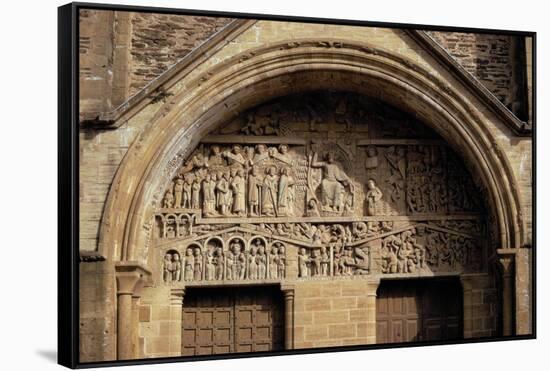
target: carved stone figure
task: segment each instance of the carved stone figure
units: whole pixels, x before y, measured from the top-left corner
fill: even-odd
[[[286,262],[285,249],[284,245],[280,244],[281,243],[276,243],[275,246],[277,246],[278,251],[277,268],[277,272],[278,278],[282,279],[286,277]]]
[[[238,279],[242,280],[245,278],[246,270],[246,258],[243,252],[242,253],[242,248],[241,243],[235,240],[231,243],[232,257],[232,264],[229,268],[231,271],[231,276],[234,280]]]
[[[182,208],[191,208],[191,204],[192,186],[192,181],[191,177],[188,173],[187,176],[184,177],[183,192]]]
[[[180,256],[178,253],[174,253],[172,257],[172,281],[177,282],[181,281],[182,264],[181,263]]]
[[[250,254],[248,257],[248,279],[250,279],[254,280],[258,279],[258,258],[256,254],[256,248],[252,246],[250,250]]]
[[[316,168],[321,168],[323,172],[321,184],[322,198],[322,209],[328,211],[334,211],[338,212],[343,210],[343,201],[342,197],[345,187],[349,187],[352,194],[354,192],[353,185],[345,173],[339,169],[338,165],[335,162],[333,152],[329,152],[326,157],[326,162],[320,161],[317,160],[317,153],[313,153],[313,158],[311,162],[311,167]]]
[[[261,163],[269,158],[269,154],[267,151],[267,147],[263,144],[258,144],[256,147],[256,154],[254,155],[253,162],[253,166],[257,166]]]
[[[174,207],[178,208],[182,207],[182,202],[183,188],[184,182],[183,178],[178,177],[175,181],[174,188],[174,197],[175,195]]]
[[[215,279],[215,270],[216,266],[215,265],[214,248],[215,247],[211,246],[207,249],[205,259],[205,280],[210,281]]]
[[[174,196],[172,192],[171,191],[167,191],[165,194],[163,201],[163,207],[168,208],[172,208],[174,205]]]
[[[369,179],[367,183],[367,192],[365,196],[366,201],[367,205],[367,215],[373,216],[376,215],[376,205],[378,201],[382,198],[382,191],[377,187],[375,182],[373,179]]]
[[[228,162],[230,166],[236,166],[240,167],[245,165],[245,160],[242,154],[242,149],[240,145],[233,145],[231,153],[230,151],[228,151],[224,152],[224,156],[228,159]]]
[[[225,266],[226,270],[225,277],[227,280],[231,280],[235,279],[233,272],[234,274],[235,264],[236,258],[232,250],[232,248],[231,248],[227,251],[226,256]]]
[[[377,150],[375,146],[369,146],[366,151],[366,155],[367,155],[365,162],[365,168],[368,170],[376,169],[378,166],[378,155]]]
[[[385,155],[389,165],[390,175],[386,182],[390,185],[391,189],[390,197],[393,202],[396,202],[403,197],[405,185],[406,169],[405,149],[400,146],[390,146]]]
[[[214,259],[215,271],[215,279],[217,280],[221,280],[223,279],[224,267],[224,260],[223,251],[222,247],[217,247],[215,251]]]
[[[368,248],[364,247],[363,248],[359,247],[355,247],[354,249],[355,261],[355,269],[354,273],[357,274],[367,274],[369,271],[369,255]]]
[[[228,173],[218,173],[218,181],[216,185],[216,203],[220,214],[225,216],[229,214],[229,209],[230,205],[229,200],[230,194],[229,196],[230,191],[228,181],[228,177],[229,177]]]
[[[263,115],[249,113],[246,119],[247,121],[241,130],[244,134],[249,135],[279,135],[278,119],[272,114],[270,115]]]
[[[200,195],[201,185],[200,180],[197,176],[194,181],[192,185],[191,204],[191,208],[194,209],[199,209],[200,207]]]
[[[267,275],[267,258],[266,254],[265,247],[258,239],[256,242],[257,253],[258,275],[259,280],[260,279],[265,279]]]
[[[274,148],[270,148],[269,152],[271,157],[275,158],[280,161],[290,166],[292,166],[292,160],[288,153],[289,149],[288,145],[284,144],[281,144],[278,148],[278,150]]]
[[[263,184],[258,168],[254,166],[251,174],[248,178],[248,203],[250,214],[253,216],[260,216],[260,211],[259,207],[260,205],[260,195],[262,188]]]
[[[233,213],[237,214],[237,215],[241,216],[245,215],[246,211],[245,198],[245,184],[244,173],[242,169],[238,169],[236,174],[231,183],[231,188],[233,192]]]
[[[273,245],[270,250],[269,252],[268,259],[268,278],[273,279],[279,278],[278,277],[278,251],[277,246]]]
[[[172,263],[172,256],[170,253],[166,253],[164,257],[163,266],[163,278],[164,282],[169,283],[172,281],[173,264]]]
[[[321,275],[324,276],[328,276],[329,274],[330,257],[325,246],[321,246]]]
[[[196,247],[194,250],[194,280],[196,281],[201,280],[202,277],[203,263],[200,248]]]
[[[270,167],[267,174],[264,179],[263,183],[262,194],[262,213],[267,216],[277,216],[277,202],[278,196],[277,191],[278,185],[278,181],[275,167]]]
[[[308,266],[310,262],[310,258],[307,253],[307,251],[305,248],[301,248],[298,256],[298,260],[299,276],[300,277],[304,278],[309,276],[308,271]]]
[[[395,235],[390,235],[383,240],[383,247],[381,252],[382,262],[382,273],[398,273],[398,262],[397,253],[401,246],[401,242]]]
[[[200,153],[195,154],[188,162],[187,161],[181,170],[180,174],[186,173],[196,168],[199,168],[208,167],[208,160],[204,157],[202,153],[198,152]]]
[[[203,190],[203,211],[205,216],[207,217],[215,215],[216,211],[215,212],[216,204],[216,174],[214,173],[212,174],[207,174],[205,179],[202,184]]]
[[[216,145],[211,146],[211,154],[209,158],[208,157],[208,162],[209,166],[214,167],[220,167],[225,165],[224,160],[222,156],[220,146]]]
[[[279,177],[278,197],[278,201],[279,215],[283,216],[292,215],[294,214],[294,188],[295,182],[293,178],[290,174],[289,168],[282,168],[280,179]]]
[[[342,257],[340,251],[336,251],[334,252],[333,261],[333,272],[334,276],[339,276],[343,274],[343,272],[341,262]]]
[[[194,278],[195,259],[193,255],[193,249],[191,248],[187,248],[186,253],[185,259],[184,278],[185,281],[192,281]]]
[[[312,252],[311,263],[311,275],[314,276],[318,276],[322,275],[321,269],[322,259],[321,255],[318,249],[314,249]]]

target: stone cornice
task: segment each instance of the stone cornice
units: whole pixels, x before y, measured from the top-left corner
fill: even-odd
[[[106,260],[105,256],[96,251],[80,251],[79,261],[82,263],[82,262],[87,263],[99,262],[104,261]]]

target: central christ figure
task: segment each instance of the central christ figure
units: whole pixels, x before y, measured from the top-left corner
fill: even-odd
[[[322,195],[322,209],[326,211],[333,211],[340,212],[343,210],[344,202],[344,191],[346,187],[349,187],[351,193],[353,193],[353,185],[349,178],[339,167],[335,162],[333,153],[329,152],[326,156],[326,162],[318,161],[318,156],[316,152],[314,152],[312,161],[310,163],[312,168],[322,168],[323,170],[321,185]]]

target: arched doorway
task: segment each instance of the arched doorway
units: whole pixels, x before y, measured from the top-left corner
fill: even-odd
[[[304,280],[321,272],[331,276],[370,275],[376,265],[379,274],[414,274],[423,267],[427,252],[415,252],[415,243],[438,233],[451,233],[455,245],[465,244],[472,236],[444,226],[430,227],[422,214],[436,213],[449,214],[449,209],[423,200],[425,194],[437,193],[427,180],[440,179],[439,190],[449,183],[442,173],[423,172],[424,165],[408,168],[415,158],[427,158],[435,165],[460,150],[460,172],[475,169],[473,182],[484,192],[487,207],[479,225],[492,224],[484,232],[485,238],[492,231],[485,257],[480,260],[487,271],[495,262],[495,247],[517,247],[521,242],[520,224],[513,211],[519,208],[517,195],[511,190],[511,179],[506,161],[498,152],[494,153],[495,143],[476,122],[476,110],[469,107],[450,87],[435,80],[418,67],[385,53],[344,45],[319,51],[317,46],[304,43],[302,47],[281,52],[281,47],[269,47],[248,58],[228,60],[222,71],[212,71],[213,78],[204,80],[194,95],[174,96],[132,148],[117,176],[115,190],[110,196],[100,243],[107,255],[123,261],[138,261],[151,267],[153,280],[158,280],[160,267],[173,261],[162,262],[155,236],[160,209],[171,209],[178,200],[181,211],[179,230],[197,234],[196,221],[219,225],[221,219],[229,219],[227,224],[266,224],[266,220],[250,220],[250,210],[262,219],[273,218],[273,225],[304,222],[291,219],[296,211],[298,218],[321,218],[312,225],[327,223],[331,233],[341,236],[348,233],[343,223],[350,223],[350,234],[354,229],[353,223],[366,223],[366,235],[372,232],[369,228],[387,229],[384,218],[393,212],[404,219],[396,232],[391,229],[382,237],[376,234],[347,243],[350,248],[343,250],[329,244],[313,232],[310,240],[288,239],[284,224],[275,234],[286,259],[291,253],[296,265],[285,267],[285,276]],[[347,104],[340,108],[337,97],[329,113],[333,124],[347,129],[326,130],[325,137],[289,137],[284,144],[267,138],[251,143],[251,136],[278,137],[281,131],[265,132],[273,119],[269,113],[248,122],[245,113],[275,98],[306,91],[328,91],[346,94],[358,94],[393,107],[431,128],[429,138],[412,138],[356,137],[353,131],[343,135],[354,123],[347,119]],[[262,166],[262,193],[256,210],[244,191],[244,206],[234,206],[235,198],[221,200],[215,192],[213,222],[203,218],[204,198],[193,199],[194,178],[184,175],[204,167],[212,180],[204,158],[217,155],[213,147],[217,142],[228,170],[216,169],[216,188],[222,177],[222,188],[249,186],[249,173],[229,168],[236,163],[244,166],[242,148],[247,146],[262,155],[265,149],[268,162],[283,163],[288,150],[310,174],[303,179],[292,173],[294,163],[287,164],[287,168]],[[241,128],[249,139],[225,140],[206,136],[221,125],[239,117],[243,120]],[[230,226],[243,240],[242,247],[230,253],[247,257],[251,250],[245,239],[247,233],[265,234],[266,245],[272,245],[273,232]],[[279,207],[292,197],[279,198],[282,176],[296,189],[294,196],[301,195],[294,210]],[[410,169],[421,190],[409,195],[401,185],[403,172],[398,161],[400,156],[405,158],[405,179]],[[356,165],[352,162],[359,146],[363,173],[354,181],[345,181],[335,173],[345,173]],[[373,157],[396,158],[395,166],[387,162],[385,170],[393,180],[383,179],[376,169],[372,178],[365,175],[375,168]],[[418,255],[404,263],[392,262],[392,245],[400,244]],[[314,131],[319,110],[304,104],[310,132]],[[490,274],[479,288],[474,284],[469,295],[494,287]],[[479,270],[468,271],[468,266],[448,270],[454,274],[478,274]],[[405,202],[401,206],[386,204],[376,195],[379,191],[393,202]],[[204,259],[209,247],[198,248],[195,258]],[[398,212],[400,207],[411,210],[420,217]],[[430,237],[444,245],[447,237]],[[360,235],[365,227],[357,224],[354,231]],[[355,262],[351,264],[334,264],[334,260]],[[406,128],[409,122],[401,121],[397,128]],[[221,252],[225,259],[229,251],[226,245]],[[440,151],[441,140],[449,150]],[[203,192],[201,178],[197,192]],[[364,187],[356,199],[355,190]],[[426,273],[437,274],[429,266]],[[379,189],[391,185],[386,193]],[[465,315],[464,320],[472,321],[472,316]],[[418,199],[411,205],[407,199]],[[464,332],[473,330],[465,325]],[[465,299],[464,305],[474,305]],[[230,132],[216,135],[234,135]]]

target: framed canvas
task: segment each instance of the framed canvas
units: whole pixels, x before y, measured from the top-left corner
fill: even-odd
[[[418,346],[536,338],[534,216],[535,32],[479,29],[175,9],[73,3],[59,7],[59,361],[70,368]]]

